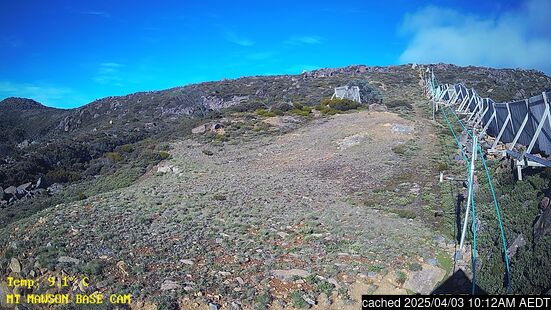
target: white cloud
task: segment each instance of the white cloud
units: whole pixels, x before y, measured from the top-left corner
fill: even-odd
[[[100,64],[96,74],[93,78],[94,81],[101,84],[106,84],[118,86],[122,86],[124,81],[125,80],[121,77],[121,73],[120,69],[124,66],[122,64],[114,62],[105,62]]]
[[[5,81],[0,81],[0,98],[5,97],[20,97],[33,99],[45,105],[66,108],[79,106],[90,101],[89,99],[70,88],[64,87],[60,87],[39,83],[19,83],[3,80]]]
[[[551,62],[549,57],[551,49],[551,1],[545,0],[530,0],[523,3],[519,10],[499,14],[479,16],[458,11],[452,9],[433,6],[426,7],[412,14],[406,14],[401,29],[401,33],[412,36],[406,48],[400,56],[400,62],[430,63],[437,62],[453,63],[460,65],[478,65],[496,67],[511,67],[534,68],[551,74]]]
[[[104,18],[109,18],[112,16],[109,13],[101,11],[84,11],[80,14],[96,16]]]
[[[228,30],[229,31],[225,31],[224,36],[225,39],[230,42],[239,45],[247,47],[250,46],[254,45],[255,42],[249,39],[240,36],[233,32]]]
[[[324,39],[318,36],[293,36],[284,42],[285,44],[296,45],[314,44],[318,44],[322,43],[323,40]]]

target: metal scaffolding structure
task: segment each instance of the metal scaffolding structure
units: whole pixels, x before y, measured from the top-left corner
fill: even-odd
[[[522,169],[529,166],[546,167],[551,167],[551,162],[536,154],[551,155],[551,115],[550,104],[551,92],[546,92],[530,98],[512,102],[496,103],[491,98],[481,98],[473,88],[469,89],[461,84],[439,84],[432,70],[428,69],[425,73],[425,90],[433,104],[433,111],[437,111],[442,105],[452,107],[458,115],[463,116],[466,125],[477,130],[479,140],[483,140],[485,136],[490,136],[495,138],[491,146],[487,151],[491,153],[500,153],[505,156],[509,156],[515,159],[519,180],[522,180]],[[503,151],[497,148],[499,144],[504,145]]]

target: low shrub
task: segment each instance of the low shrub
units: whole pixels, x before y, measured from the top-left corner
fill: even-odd
[[[293,109],[289,112],[295,115],[300,116],[306,117],[310,115],[311,111],[307,111],[300,109]]]
[[[107,152],[105,157],[112,161],[117,162],[124,160],[124,158],[120,153],[116,152]]]
[[[160,151],[162,152],[159,152],[160,157],[164,160],[169,158],[170,156],[170,154],[169,153],[165,151]]]
[[[321,104],[322,106],[326,106],[332,109],[340,111],[346,111],[356,109],[360,107],[360,105],[358,102],[348,99],[344,99],[334,98],[332,99],[326,99],[322,100]]]
[[[264,109],[258,109],[257,111],[256,109],[256,114],[263,117],[272,117],[276,116],[276,113],[272,112],[273,111],[268,111]]]
[[[54,170],[53,170],[46,173],[46,177],[50,182],[55,183],[64,183],[76,181],[80,179],[82,175],[78,172],[74,171],[70,171],[63,168],[59,168]]]
[[[412,219],[416,218],[417,214],[412,210],[406,209],[394,209],[391,211],[399,216],[399,217],[408,219]]]

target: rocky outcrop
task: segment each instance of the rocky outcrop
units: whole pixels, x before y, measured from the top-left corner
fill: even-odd
[[[40,177],[35,184],[29,182],[22,184],[18,186],[10,186],[4,190],[0,189],[0,200],[2,206],[12,203],[18,200],[25,199],[29,199],[39,195],[47,194],[51,194],[55,193],[59,189],[63,187],[58,184],[53,184],[54,187],[48,187],[48,182],[44,177]]]
[[[234,96],[229,100],[225,100],[221,98],[215,96],[211,96],[203,97],[203,105],[207,108],[213,110],[219,110],[243,103],[248,101],[250,96],[246,95],[248,96]]]
[[[509,258],[509,259],[516,255],[516,254],[518,250],[526,245],[526,242],[521,233],[515,239],[513,243],[507,250],[507,254]]]
[[[540,213],[535,223],[533,228],[534,242],[537,243],[540,239],[551,231],[551,207],[549,207],[549,198],[544,197],[539,205]]]

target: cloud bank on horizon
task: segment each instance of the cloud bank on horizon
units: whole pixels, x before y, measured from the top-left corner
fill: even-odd
[[[469,65],[516,68],[516,67],[538,69],[551,75],[551,0],[530,0],[522,3],[520,9],[495,15],[490,12],[486,15],[477,15],[444,7],[428,6],[416,12],[406,14],[400,29],[400,33],[411,36],[406,48],[399,57],[400,62],[432,63],[437,62],[451,63],[459,65]]]

